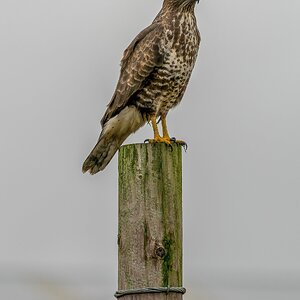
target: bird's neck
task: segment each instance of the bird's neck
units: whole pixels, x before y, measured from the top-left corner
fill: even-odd
[[[172,20],[179,18],[177,17],[182,17],[183,15],[188,16],[195,20],[195,16],[194,11],[196,1],[190,0],[164,0],[162,8],[154,20],[153,23],[160,22],[164,23],[167,22],[172,22]]]
[[[162,12],[187,12],[194,13],[195,6],[196,2],[195,0],[164,0],[162,10]]]

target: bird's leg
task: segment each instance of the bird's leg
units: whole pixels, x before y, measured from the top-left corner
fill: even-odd
[[[178,140],[175,138],[170,138],[167,127],[166,116],[161,116],[162,126],[163,133],[163,137],[160,136],[156,120],[156,115],[153,115],[149,117],[153,128],[154,134],[154,139],[148,139],[144,142],[155,143],[164,143],[168,145],[171,145],[172,142],[174,142],[179,145],[183,146],[185,149],[186,150],[187,149],[187,145],[184,141]]]
[[[154,115],[153,114],[150,118],[150,119],[152,126],[154,134],[154,138],[153,140],[157,142],[159,142],[161,138],[160,134],[159,133],[158,127],[156,121],[156,116]]]
[[[165,140],[169,140],[169,142],[174,142],[184,147],[186,151],[187,148],[187,146],[186,142],[182,141],[183,140],[178,140],[174,137],[170,138],[167,127],[166,117],[165,115],[161,117],[162,125],[163,135],[163,139]]]
[[[169,135],[167,127],[166,116],[162,116],[161,119],[162,123],[163,137],[163,138],[167,139],[171,141],[171,139]]]
[[[168,137],[162,137],[160,136],[156,120],[156,115],[152,115],[151,114],[150,119],[152,126],[154,134],[154,139],[148,139],[144,142],[155,143],[166,143],[168,145],[172,144],[171,143],[171,139]]]

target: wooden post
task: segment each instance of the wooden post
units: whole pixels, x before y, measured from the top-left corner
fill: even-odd
[[[135,144],[121,147],[119,154],[119,234],[118,238],[119,254],[118,290],[127,290],[151,287],[182,287],[182,147],[175,144],[171,147],[164,144]],[[182,300],[182,293],[167,293],[132,295],[123,296],[121,300]]]

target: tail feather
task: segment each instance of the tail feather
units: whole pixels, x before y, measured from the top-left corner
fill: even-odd
[[[127,106],[117,115],[106,122],[103,128],[98,141],[96,145],[87,158],[84,163],[82,169],[83,173],[89,172],[93,175],[102,170],[106,167],[122,144],[130,134],[136,131],[145,124],[145,120],[142,115],[140,111],[134,106]]]

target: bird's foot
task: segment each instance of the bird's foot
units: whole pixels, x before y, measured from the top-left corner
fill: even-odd
[[[158,136],[157,136],[155,137],[153,138],[155,139],[149,139],[145,140],[145,143],[164,143],[168,145],[169,146],[171,146],[172,141],[173,142],[170,138],[166,138]]]
[[[181,140],[177,140],[177,139],[173,137],[174,138],[164,137],[157,136],[153,139],[148,139],[143,142],[148,143],[164,143],[171,147],[172,147],[172,143],[174,143],[183,147],[185,151],[186,151],[188,147],[187,143]]]
[[[188,147],[187,143],[185,141],[179,140],[178,140],[174,137],[173,136],[170,140],[175,143],[183,147],[186,152],[188,148]]]

